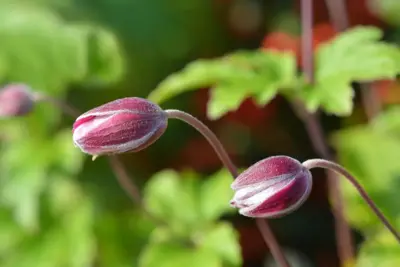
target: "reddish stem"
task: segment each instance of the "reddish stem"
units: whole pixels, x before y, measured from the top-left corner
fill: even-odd
[[[352,264],[354,257],[353,243],[350,228],[347,223],[344,216],[344,207],[343,198],[340,189],[340,180],[333,176],[328,175],[329,194],[331,199],[334,201],[332,211],[335,218],[335,231],[337,242],[338,255],[343,267],[348,263]],[[301,4],[302,20],[302,28],[303,32],[302,37],[302,56],[304,71],[306,76],[311,83],[314,82],[314,68],[313,64],[314,60],[314,54],[312,45],[313,35],[313,27],[312,0],[302,0]],[[329,151],[328,146],[326,143],[323,130],[317,116],[306,111],[302,105],[296,105],[295,110],[303,121],[315,151],[322,157],[328,159],[332,159],[333,157]]]
[[[169,118],[178,119],[188,124],[194,128],[205,137],[210,144],[214,149],[223,164],[229,171],[234,178],[238,177],[238,172],[236,167],[230,158],[224,147],[218,138],[205,124],[195,117],[185,112],[178,110],[165,110]],[[265,242],[270,249],[271,253],[278,264],[283,267],[290,267],[290,266],[270,227],[266,219],[257,218],[256,221],[257,226],[259,229]]]
[[[393,235],[400,244],[400,235],[385,216],[379,209],[374,202],[369,196],[365,190],[357,180],[344,168],[340,165],[330,161],[321,159],[311,159],[302,163],[305,167],[309,169],[316,168],[322,168],[327,169],[342,175],[349,181],[350,181],[360,194],[363,199],[365,200],[372,210]]]

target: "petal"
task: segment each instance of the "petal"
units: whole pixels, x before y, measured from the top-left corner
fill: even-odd
[[[248,206],[238,211],[245,216],[254,217],[274,218],[282,216],[291,212],[298,208],[308,197],[312,188],[312,177],[310,172],[306,169],[297,175],[298,176],[283,187],[273,193],[270,192],[266,192],[264,201],[258,202],[262,204],[255,205],[255,202],[260,200],[263,192],[251,200],[249,199],[243,204]]]
[[[272,156],[274,157],[269,157],[256,163],[250,167],[236,178],[232,185],[231,184],[232,189],[236,190],[240,188],[266,181],[282,175],[294,175],[300,172],[302,167],[300,162],[292,158],[285,156]]]

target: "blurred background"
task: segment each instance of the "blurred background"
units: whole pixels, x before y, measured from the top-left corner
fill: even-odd
[[[166,77],[196,59],[218,57],[238,49],[267,49],[290,50],[300,57],[300,0],[146,0],[0,0],[0,76],[2,84],[10,82],[24,82],[34,89],[64,100],[83,111],[120,97],[131,96],[145,97]],[[148,245],[160,240],[185,238],[177,234],[165,233],[144,217],[120,187],[105,158],[100,158],[93,162],[72,145],[71,126],[74,120],[51,105],[42,103],[28,117],[0,121],[0,267],[70,267],[187,266],[187,262],[194,266],[276,266],[253,221],[230,210],[214,220],[232,225],[236,233],[225,243],[224,236],[214,237],[219,248],[231,246],[223,261],[208,262],[194,256],[189,261],[174,262],[171,258],[180,258],[171,244],[163,252],[152,251]],[[208,120],[206,113],[209,88],[203,88],[176,97],[163,104],[163,108],[181,109],[196,116],[207,124],[220,138],[239,167],[245,167],[270,155],[285,154],[302,161],[317,157],[302,123],[296,116],[285,99],[278,97],[261,109],[249,98],[238,109],[217,120]],[[336,249],[334,221],[330,208],[325,173],[317,170],[314,174],[314,188],[308,201],[297,211],[281,219],[272,220],[271,224],[280,243],[296,266],[339,267]],[[155,174],[166,169],[175,170],[174,174],[203,183],[222,168],[221,162],[203,137],[182,122],[171,122],[165,134],[151,147],[139,153],[120,156],[132,178],[144,190],[155,191],[148,186]],[[387,42],[400,43],[400,0],[347,0],[347,8],[351,26],[370,25],[382,28]],[[360,220],[351,220],[356,248],[361,247],[366,238],[361,230],[379,228],[372,214],[360,207],[362,203],[353,192],[348,194],[347,199],[353,199],[348,211]],[[365,124],[367,120],[357,91],[353,115],[345,118],[322,116],[321,121],[328,137],[346,127]],[[330,41],[335,35],[324,0],[314,0],[314,44]],[[371,84],[380,102],[387,106],[400,103],[400,85],[395,81],[377,81]],[[368,161],[356,157],[365,150],[376,156],[370,147],[358,150],[341,144],[340,158],[345,163],[362,164],[349,168],[357,169]],[[202,226],[191,227],[183,236],[202,236]],[[382,190],[399,183],[400,164],[396,163],[396,179]],[[395,267],[400,260],[398,255],[395,260],[383,265],[367,265]],[[217,190],[207,195],[210,201],[221,193]],[[178,200],[182,213],[187,210],[185,201]],[[393,161],[395,147],[388,145]],[[202,258],[215,257],[207,254]],[[398,206],[394,213],[400,213]]]

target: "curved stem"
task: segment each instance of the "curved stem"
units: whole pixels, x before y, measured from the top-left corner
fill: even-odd
[[[379,209],[371,198],[370,198],[365,190],[353,176],[344,168],[340,165],[330,161],[321,159],[312,159],[306,161],[302,163],[305,167],[309,169],[316,168],[322,168],[330,170],[342,175],[348,180],[350,181],[360,194],[361,196],[367,203],[373,211],[382,222],[389,230],[394,236],[400,244],[400,235],[397,231],[391,224],[381,211]]]
[[[179,119],[179,120],[183,121],[193,127],[204,136],[213,148],[224,165],[235,178],[239,175],[236,167],[229,156],[222,144],[219,140],[217,136],[203,123],[195,117],[183,111],[170,109],[171,110],[165,110],[169,118]]]
[[[117,156],[109,156],[109,162],[112,169],[116,176],[119,183],[126,193],[131,199],[132,201],[138,203],[136,204],[142,205],[142,201],[140,193],[137,187],[131,180],[120,160]]]
[[[218,138],[205,124],[195,117],[185,112],[178,110],[165,110],[169,118],[178,119],[188,124],[193,127],[206,138],[215,151],[225,167],[226,167],[234,178],[238,177],[238,172],[236,167],[229,156],[222,144]],[[290,266],[272,231],[266,219],[257,218],[256,221],[257,226],[262,235],[265,242],[270,249],[271,253],[279,265],[283,267],[288,267]]]

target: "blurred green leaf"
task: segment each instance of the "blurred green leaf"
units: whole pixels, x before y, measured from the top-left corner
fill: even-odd
[[[184,244],[170,243],[150,243],[145,249],[141,256],[139,260],[139,267],[174,267],[181,266],[204,267],[223,267],[222,263],[218,257],[212,251],[193,248]]]
[[[383,34],[379,28],[372,27],[360,26],[351,29],[339,35],[330,42],[322,45],[318,48],[316,55],[316,63],[315,84],[312,86],[306,85],[300,93],[300,96],[305,103],[309,111],[314,112],[319,106],[325,111],[332,114],[343,116],[349,115],[354,107],[352,102],[354,93],[351,84],[353,82],[366,82],[378,79],[394,78],[400,71],[399,59],[400,57],[400,49],[393,45],[380,41]]]
[[[371,8],[370,9],[373,13],[377,15],[386,22],[387,22],[395,26],[399,26],[400,24],[400,16],[399,18],[400,10],[400,2],[396,0],[370,0],[370,4]]]
[[[2,3],[0,11],[2,22],[0,29],[0,38],[4,41],[0,42],[0,54],[1,70],[6,71],[4,75],[0,71],[0,77],[3,81],[8,80],[27,83],[35,89],[50,92],[60,92],[68,82],[82,82],[89,77],[91,81],[105,83],[114,82],[121,77],[123,68],[122,57],[115,36],[101,28],[83,25],[79,26],[66,23],[59,17],[48,9],[33,5],[7,4]]]
[[[200,217],[198,210],[199,205],[197,196],[198,192],[198,181],[189,177],[182,177],[176,172],[172,170],[164,170],[154,175],[146,185],[144,193],[144,201],[148,210],[158,218],[169,223],[172,228],[178,232],[184,234],[191,229],[196,226]]]
[[[378,206],[391,221],[395,221],[400,214],[400,210],[396,204],[398,196],[396,189],[400,183],[400,163],[397,158],[400,158],[400,140],[390,135],[383,133],[374,131],[368,127],[361,127],[353,129],[344,130],[337,134],[334,139],[335,146],[338,150],[340,163],[352,172]],[[359,194],[348,181],[342,182],[346,203],[346,207],[347,215],[353,225],[367,233],[371,233],[374,229],[383,227],[379,221]]]
[[[247,97],[254,97],[260,105],[264,105],[274,98],[279,89],[293,86],[296,76],[296,63],[293,54],[281,53],[273,51],[239,51],[216,59],[206,60],[198,60],[191,63],[181,71],[171,75],[167,78],[149,95],[149,99],[154,102],[161,103],[173,97],[188,91],[196,90],[205,87],[211,87],[211,97],[209,101],[207,114],[210,119],[217,119],[228,112],[236,110]]]
[[[140,212],[132,212],[114,213],[103,213],[100,218],[97,219],[97,231],[99,266],[103,267],[107,267],[111,266],[116,267],[128,267],[137,266],[139,255],[145,245],[146,245],[149,234],[154,227],[152,223],[145,219]]]
[[[93,28],[88,35],[88,49],[89,53],[88,57],[89,67],[89,74],[88,80],[94,83],[107,84],[118,81],[124,73],[124,63],[120,48],[116,38],[111,32],[100,28]]]
[[[200,247],[210,251],[212,253],[214,253],[227,264],[230,266],[241,266],[242,262],[241,255],[241,248],[238,242],[238,235],[235,230],[230,224],[224,223],[220,223],[207,232],[201,238],[202,241]]]
[[[226,169],[222,169],[209,177],[202,183],[201,187],[200,198],[201,204],[201,209],[202,215],[205,219],[210,221],[218,219],[223,213],[235,211],[230,207],[229,202],[233,196],[233,191],[230,186],[233,181],[233,179],[231,175]]]
[[[54,137],[52,149],[52,154],[54,162],[57,166],[67,173],[72,175],[77,173],[81,170],[83,163],[84,155],[79,149],[75,147],[72,141],[71,131],[70,129],[66,129],[61,131]]]
[[[85,267],[90,265],[94,258],[95,252],[94,234],[92,228],[94,221],[92,204],[81,194],[78,201],[75,205],[73,209],[57,217],[57,223],[38,232],[33,238],[27,239],[25,243],[16,251],[4,259],[1,259],[1,266],[8,267],[27,267],[32,266],[33,261],[37,266],[48,267],[62,266],[79,267]]]
[[[397,241],[393,237],[385,228],[373,238],[369,240],[363,245],[361,249],[358,257],[356,267],[373,267],[377,266],[382,267],[387,267],[400,266],[400,248]]]

